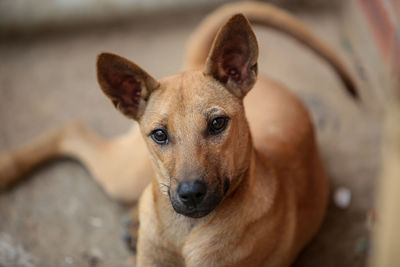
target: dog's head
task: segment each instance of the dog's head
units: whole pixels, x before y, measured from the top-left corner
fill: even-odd
[[[258,49],[256,39],[246,18],[242,15],[235,15],[221,28],[215,39],[205,66],[204,70],[180,73],[157,81],[135,64],[121,57],[106,53],[99,55],[97,63],[98,81],[105,94],[109,97],[116,108],[126,116],[138,121],[156,170],[160,191],[168,194],[172,205],[176,212],[191,217],[202,217],[214,210],[228,192],[237,185],[248,170],[250,153],[252,148],[251,139],[243,107],[243,98],[256,82]]]

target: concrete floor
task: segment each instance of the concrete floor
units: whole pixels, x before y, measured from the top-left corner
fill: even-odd
[[[28,141],[45,130],[56,127],[79,118],[105,136],[113,136],[129,128],[131,122],[120,115],[103,95],[97,85],[95,75],[95,56],[102,51],[110,51],[131,59],[157,78],[179,71],[182,60],[185,40],[204,14],[199,12],[191,15],[164,15],[155,22],[150,18],[135,20],[130,23],[99,28],[88,28],[77,31],[62,32],[14,40],[4,39],[0,41],[0,150],[6,150]],[[267,30],[257,28],[256,32],[260,43],[260,71],[278,79],[299,95],[309,107],[313,115],[318,133],[318,139],[333,190],[343,185],[352,191],[352,202],[348,209],[339,209],[331,202],[325,222],[319,234],[300,256],[295,266],[365,266],[369,246],[369,232],[366,226],[367,212],[373,208],[374,179],[378,172],[381,119],[376,107],[371,104],[357,105],[346,96],[340,82],[327,65],[307,50],[288,38]],[[126,209],[106,196],[92,180],[83,166],[71,160],[60,160],[47,165],[34,173],[23,183],[9,191],[0,194],[0,266],[132,266],[135,257],[127,251],[121,239],[123,217]],[[352,69],[356,69],[344,41],[338,18],[335,14],[318,12],[311,14],[298,14],[302,20],[339,52]],[[362,94],[365,99],[374,99],[373,91],[362,88]]]

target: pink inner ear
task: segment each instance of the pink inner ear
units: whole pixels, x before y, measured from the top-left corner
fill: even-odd
[[[240,52],[236,52],[225,53],[223,57],[223,62],[222,66],[224,73],[228,76],[226,77],[231,77],[234,81],[239,82],[241,79],[243,74],[243,70],[245,69],[247,64],[246,63],[244,59],[244,55]]]
[[[221,66],[223,71],[223,75],[221,78],[222,82],[227,82],[228,78],[229,78],[240,86],[246,86],[247,81],[250,79],[249,58],[249,53],[243,45],[236,44],[238,45],[234,49],[230,48],[225,48],[222,54],[221,62]]]
[[[122,75],[118,73],[108,74],[107,80],[110,85],[111,89],[110,95],[114,98],[113,102],[115,106],[125,113],[131,113],[133,116],[137,111],[140,102],[141,96],[142,87],[140,82],[136,80],[133,76],[129,75]]]
[[[249,79],[249,68],[250,54],[248,41],[246,35],[241,32],[234,32],[229,33],[224,41],[219,48],[217,52],[219,54],[220,68],[222,68],[222,76],[219,77],[222,82],[226,82],[229,78],[240,86],[242,86],[242,83]]]

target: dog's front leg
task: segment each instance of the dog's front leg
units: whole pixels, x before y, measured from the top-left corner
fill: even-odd
[[[137,247],[137,266],[140,267],[151,266],[174,267],[185,266],[184,262],[180,256],[175,252],[170,250],[166,247],[162,245],[158,244],[157,240],[151,240],[147,237],[143,237],[139,231],[139,239]]]
[[[177,251],[176,247],[166,236],[165,222],[160,222],[160,214],[158,213],[159,207],[156,208],[153,194],[152,183],[145,190],[142,195],[139,202],[139,222],[140,220],[138,239],[136,248],[137,252],[137,267],[152,266],[172,266],[176,267],[180,266],[184,266],[184,261]]]
[[[124,224],[125,228],[122,236],[128,249],[135,253],[136,253],[137,249],[138,232],[139,228],[139,220],[138,209],[138,205],[134,205],[131,209],[128,215],[128,217],[124,220]]]

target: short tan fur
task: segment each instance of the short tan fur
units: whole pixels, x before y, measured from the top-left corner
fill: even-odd
[[[16,181],[38,164],[56,156],[71,156],[80,159],[88,168],[96,181],[100,183],[108,194],[121,201],[130,202],[139,200],[139,235],[137,245],[137,266],[289,266],[318,230],[325,214],[328,192],[328,186],[316,143],[311,118],[302,103],[282,85],[258,74],[257,66],[258,48],[256,38],[246,17],[241,14],[232,15],[242,9],[250,20],[281,29],[306,44],[328,61],[339,75],[352,95],[356,95],[355,86],[350,74],[332,51],[287,13],[270,5],[249,2],[231,4],[218,9],[199,26],[189,42],[184,72],[157,81],[134,63],[122,57],[108,53],[100,54],[97,61],[98,80],[102,90],[122,114],[137,121],[139,126],[122,136],[109,140],[102,139],[82,125],[72,124],[43,136],[27,145],[0,155],[0,187],[4,188]]]

